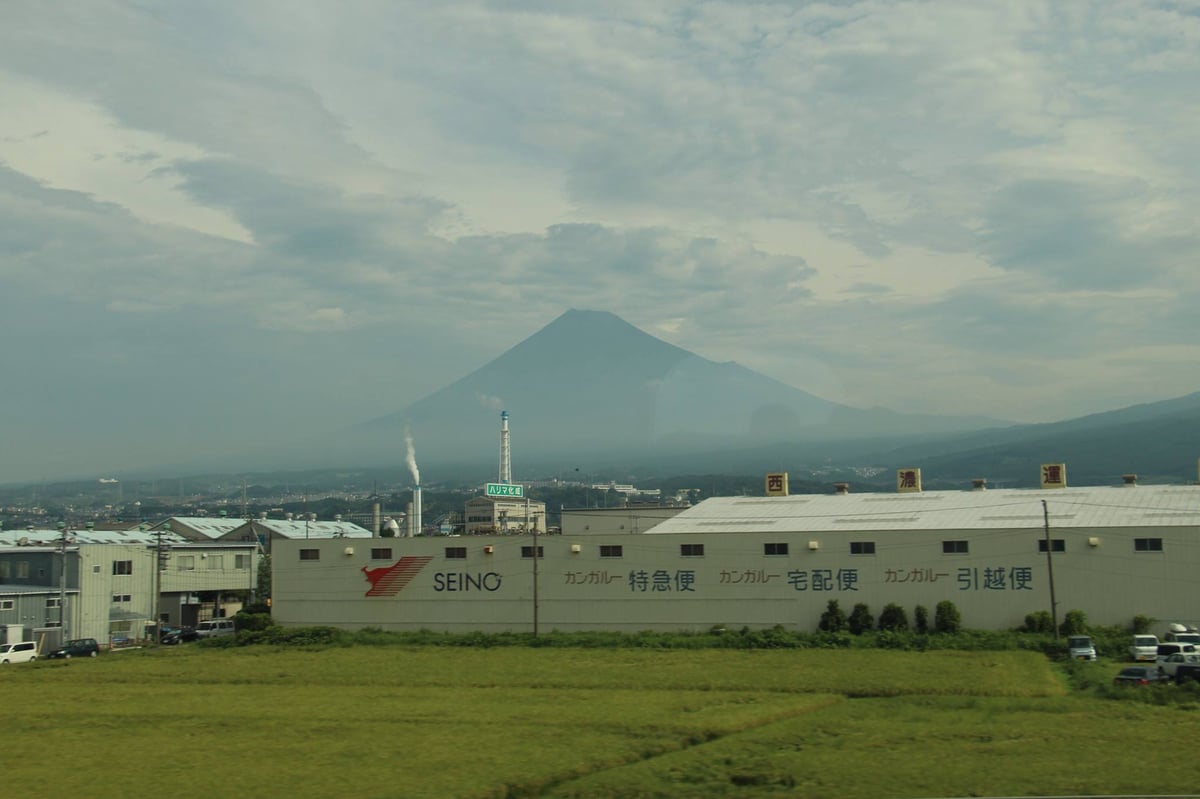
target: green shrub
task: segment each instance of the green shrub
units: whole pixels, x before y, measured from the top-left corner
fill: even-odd
[[[961,628],[961,616],[955,604],[949,600],[943,600],[938,602],[935,608],[934,628],[936,633],[950,634],[957,633]]]
[[[1134,634],[1148,634],[1154,624],[1157,620],[1141,614],[1138,614],[1133,617],[1130,628],[1130,632]]]
[[[1026,632],[1050,634],[1053,633],[1053,623],[1051,615],[1048,611],[1042,610],[1027,614],[1024,618],[1024,624],[1022,629]]]
[[[924,635],[929,632],[929,624],[928,611],[926,607],[922,605],[917,605],[914,609],[914,630],[917,634]]]
[[[846,627],[846,618],[844,613],[840,607],[837,599],[828,601],[826,610],[822,614],[819,621],[818,628],[822,632],[835,633],[842,632]]]
[[[264,630],[274,625],[274,623],[269,613],[254,613],[242,611],[234,615],[235,629],[238,631],[257,631]]]
[[[847,621],[847,625],[850,632],[855,635],[859,635],[870,630],[874,627],[874,618],[870,612],[868,606],[863,603],[857,603],[854,607]]]
[[[1076,609],[1068,611],[1059,629],[1061,635],[1065,636],[1086,634],[1087,630],[1087,622],[1085,612]]]
[[[881,630],[894,631],[908,631],[908,621],[906,611],[901,607],[894,603],[890,603],[883,608],[878,621],[878,627]]]

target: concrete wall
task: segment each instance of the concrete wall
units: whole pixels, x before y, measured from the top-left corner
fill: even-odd
[[[889,601],[903,606],[910,616],[918,603],[931,611],[941,599],[955,602],[967,627],[1001,629],[1019,626],[1027,613],[1050,609],[1047,556],[1038,550],[1039,531],[1028,529],[837,532],[819,534],[707,533],[670,535],[538,536],[545,557],[537,562],[539,629],[581,630],[706,629],[714,625],[814,629],[828,601],[835,598],[848,614],[855,603],[866,603],[876,617]],[[533,621],[533,560],[520,555],[533,542],[528,536],[465,536],[459,538],[278,542],[273,558],[273,614],[280,623],[295,625],[329,624],[354,630],[366,626],[415,630],[531,630]],[[1052,538],[1064,540],[1065,551],[1052,556],[1060,620],[1067,610],[1081,609],[1094,624],[1127,624],[1136,613],[1163,619],[1199,618],[1200,528],[1187,527],[1055,531]],[[1163,552],[1135,552],[1134,538],[1163,538]],[[943,541],[967,541],[968,553],[945,554]],[[851,554],[851,544],[875,543],[875,554]],[[704,546],[703,556],[681,555],[681,545]],[[600,548],[620,546],[621,557],[604,557]],[[466,558],[447,558],[447,547],[465,549]],[[387,548],[387,557],[370,558],[372,548]],[[787,554],[764,554],[767,545],[777,552],[786,544]],[[316,558],[301,559],[301,549],[316,553]]]

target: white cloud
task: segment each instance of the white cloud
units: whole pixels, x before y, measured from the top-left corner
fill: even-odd
[[[835,400],[935,412],[970,411],[1037,421],[1195,390],[1186,342],[1200,332],[1193,309],[1200,287],[1193,216],[1200,199],[1194,87],[1200,84],[1200,18],[1181,4],[1023,1],[998,5],[878,0],[841,4],[670,1],[577,6],[546,2],[177,4],[157,6],[102,0],[61,13],[43,4],[8,5],[0,21],[0,268],[9,290],[0,334],[15,338],[41,318],[60,320],[42,333],[42,363],[76,363],[73,341],[162,369],[190,360],[248,374],[240,394],[277,391],[271,369],[297,374],[290,413],[245,420],[247,430],[327,418],[331,393],[314,390],[304,360],[321,356],[364,378],[344,408],[345,420],[395,410],[492,358],[570,307],[604,308],[707,358],[736,361]],[[68,379],[12,352],[6,362],[60,386]],[[120,408],[124,383],[115,380],[94,404]]]

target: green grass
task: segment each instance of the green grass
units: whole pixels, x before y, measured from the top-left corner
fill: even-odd
[[[855,650],[687,650],[394,647],[371,646],[276,650],[265,647],[210,649],[187,646],[60,662],[42,662],[0,670],[6,795],[169,796],[407,797],[632,796],[907,796],[1193,792],[1192,739],[1199,728],[1195,705],[1158,707],[1071,692],[1067,677],[1035,652],[906,652]]]

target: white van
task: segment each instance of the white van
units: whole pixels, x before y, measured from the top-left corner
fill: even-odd
[[[214,619],[201,622],[196,627],[197,637],[204,638],[226,635],[232,635],[236,632],[233,619]]]
[[[0,664],[28,662],[36,660],[38,655],[38,650],[36,642],[20,642],[0,645]]]

